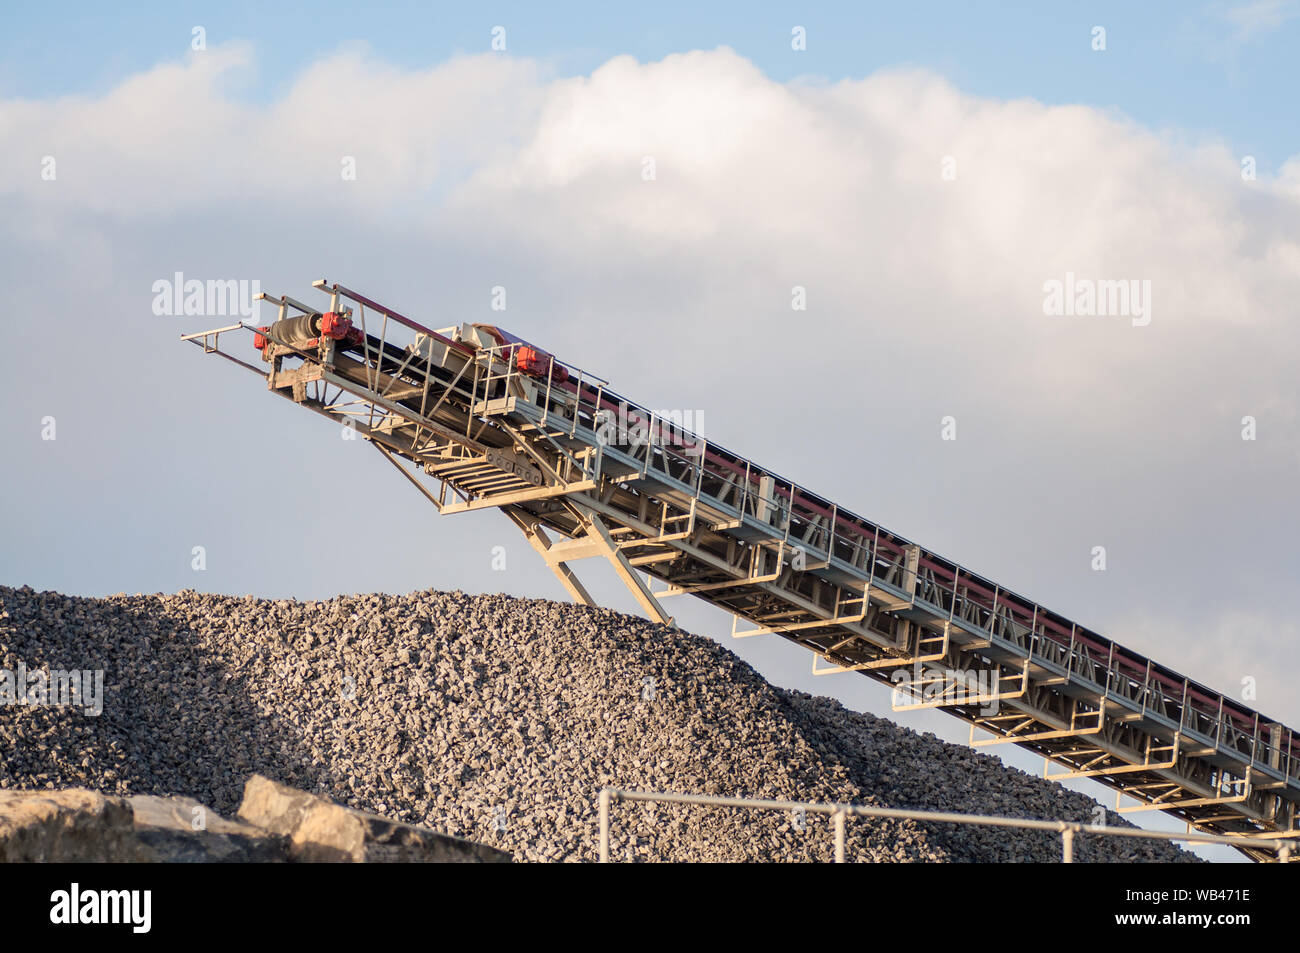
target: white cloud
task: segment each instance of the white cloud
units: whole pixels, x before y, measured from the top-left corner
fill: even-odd
[[[0,102],[0,193],[14,213],[0,223],[0,248],[38,250],[0,260],[0,275],[24,313],[58,316],[60,374],[51,379],[49,361],[17,363],[3,386],[26,401],[85,388],[80,410],[119,435],[101,461],[117,456],[122,501],[134,494],[129,474],[183,468],[188,436],[139,442],[120,426],[120,405],[146,406],[168,385],[174,415],[198,408],[189,366],[162,356],[139,375],[104,376],[107,368],[142,366],[140,336],[103,334],[93,315],[147,313],[150,281],[179,267],[228,275],[231,261],[279,292],[318,267],[442,325],[475,314],[496,282],[511,286],[510,325],[649,404],[704,409],[708,434],[1103,631],[1142,608],[1159,615],[1147,649],[1168,664],[1221,645],[1234,626],[1280,632],[1296,571],[1294,480],[1300,436],[1294,370],[1300,346],[1300,156],[1283,165],[1276,180],[1242,181],[1238,159],[1221,143],[1182,144],[1103,110],[970,97],[928,71],[890,71],[836,84],[774,82],[733,51],[690,52],[645,65],[620,56],[586,76],[556,80],[532,62],[497,56],[464,57],[424,71],[398,71],[357,50],[324,57],[269,104],[238,95],[238,81],[255,67],[248,48],[221,47],[138,75],[101,98]],[[1042,283],[1065,276],[1152,281],[1153,323],[1144,329],[1118,319],[1045,317]],[[20,499],[43,451],[9,432],[11,498]],[[217,487],[247,478],[235,457],[195,476]],[[1201,611],[1248,603],[1252,615],[1231,624],[1202,621]],[[1113,566],[1103,577],[1088,571],[1088,552],[1105,543]],[[303,465],[340,466],[303,435]],[[1294,669],[1300,648],[1252,648]],[[940,416],[959,418],[957,444],[939,441]],[[1241,416],[1259,418],[1259,441],[1239,440]],[[793,285],[807,287],[809,311],[790,310]],[[341,156],[357,156],[357,181],[341,181]],[[57,157],[57,181],[40,180],[41,156]],[[248,386],[205,367],[212,388]],[[170,356],[175,327],[149,345]],[[643,157],[655,157],[656,180],[642,180]],[[97,284],[82,290],[90,256]],[[957,178],[940,176],[949,155]]]
[[[523,117],[536,110],[537,70],[531,62],[482,56],[460,58],[422,72],[397,72],[359,51],[342,52],[322,60],[298,77],[283,98],[264,106],[236,96],[240,81],[253,71],[252,51],[247,45],[233,44],[189,54],[183,62],[164,64],[128,80],[100,99],[69,97],[52,102],[14,101],[0,103],[0,126],[9,142],[24,144],[0,156],[0,189],[67,213],[104,212],[130,219],[154,219],[183,210],[213,208],[231,200],[271,201],[279,205],[348,200],[362,206],[378,203],[385,213],[408,200],[412,190],[422,191],[511,147]],[[359,173],[349,189],[326,191],[341,182],[341,158],[355,156]],[[40,178],[40,159],[49,154],[57,160],[57,188]]]
[[[1223,12],[1222,17],[1237,28],[1233,38],[1236,43],[1245,43],[1258,36],[1273,31],[1300,13],[1294,0],[1255,0],[1251,2],[1231,7]]]

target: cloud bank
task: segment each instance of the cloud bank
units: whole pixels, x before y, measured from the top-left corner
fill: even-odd
[[[1294,369],[1300,356],[1300,156],[1269,180],[1244,178],[1242,160],[1216,141],[1187,141],[1092,107],[973,98],[930,71],[892,70],[845,82],[775,82],[729,49],[683,53],[650,64],[619,56],[584,77],[555,77],[540,63],[500,56],[462,57],[419,72],[395,70],[360,49],[326,55],[267,102],[246,94],[251,81],[274,66],[235,44],[155,67],[98,98],[0,102],[0,196],[11,213],[0,226],[0,271],[19,315],[6,421],[5,574],[75,591],[195,585],[186,570],[191,537],[220,535],[239,564],[266,542],[255,512],[194,500],[223,488],[326,472],[368,490],[386,476],[254,393],[228,369],[179,351],[176,333],[198,327],[150,315],[151,283],[181,270],[197,277],[260,279],[268,290],[304,296],[311,277],[341,279],[435,325],[493,318],[605,377],[634,400],[703,412],[707,435],[1017,589],[1226,690],[1255,674],[1263,711],[1300,720],[1280,671],[1300,664],[1300,648],[1260,648],[1259,631],[1284,631],[1296,572],[1294,487],[1300,444]],[[406,542],[361,569],[242,565],[200,587],[316,594],[378,584],[558,592],[534,566],[500,579],[454,552],[481,544],[482,522],[438,529],[439,542]],[[1150,282],[1150,324],[1113,316],[1044,314],[1045,285],[1067,279]],[[39,443],[36,419],[57,411],[65,437],[56,450]],[[141,474],[176,474],[151,490],[151,514],[138,512]],[[492,286],[509,289],[507,315],[488,311]],[[326,528],[307,526],[304,546],[329,546]],[[263,421],[253,434],[230,423],[237,413]],[[1091,570],[1091,551],[1106,546],[1107,572]],[[1244,417],[1255,419],[1257,440],[1241,440]],[[956,441],[940,438],[945,417],[956,420]],[[70,536],[92,556],[69,559]]]

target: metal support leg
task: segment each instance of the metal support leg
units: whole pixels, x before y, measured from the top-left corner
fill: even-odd
[[[587,536],[609,560],[620,577],[648,616],[670,627],[675,625],[673,618],[665,613],[659,601],[638,574],[627,558],[616,545],[603,521],[593,512],[587,511],[583,513]]]
[[[502,512],[506,514],[523,533],[526,539],[547,563],[571,597],[578,603],[592,607],[597,604],[566,563],[553,557],[550,551],[553,545],[549,537],[541,527],[528,521],[511,507],[502,507]]]
[[[553,542],[541,527],[526,512],[513,507],[501,507],[502,511],[519,527],[529,542],[553,570],[572,598],[585,605],[594,606],[596,602],[567,565],[568,560],[598,556],[606,557],[647,615],[656,621],[669,626],[675,626],[673,618],[665,613],[657,599],[613,540],[604,522],[593,512],[570,504],[570,508],[579,517],[583,535],[571,541]]]

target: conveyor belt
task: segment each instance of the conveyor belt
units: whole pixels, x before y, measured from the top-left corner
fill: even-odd
[[[356,429],[443,513],[499,507],[546,560],[575,600],[593,601],[568,564],[593,555],[608,558],[650,616],[671,623],[661,604],[672,596],[693,595],[732,614],[734,636],[779,635],[812,651],[815,674],[857,672],[894,686],[895,709],[938,707],[970,723],[974,746],[1011,743],[1043,755],[1049,778],[1090,777],[1116,790],[1119,811],[1161,810],[1203,831],[1241,836],[1241,850],[1257,860],[1273,857],[1250,840],[1296,835],[1300,780],[1300,739],[1286,726],[918,545],[613,393],[604,380],[556,360],[548,373],[525,373],[516,359],[519,343],[479,347],[431,329],[346,287],[319,282],[334,313],[355,305],[354,339],[269,340],[263,354],[268,389]],[[255,372],[257,368],[220,346],[220,333],[250,330],[237,325],[187,337]],[[279,318],[323,313],[282,296]]]

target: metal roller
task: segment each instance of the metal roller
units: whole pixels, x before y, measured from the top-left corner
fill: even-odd
[[[278,320],[270,326],[268,334],[271,340],[295,347],[302,347],[315,338],[319,337],[321,315],[317,314],[304,315]]]

